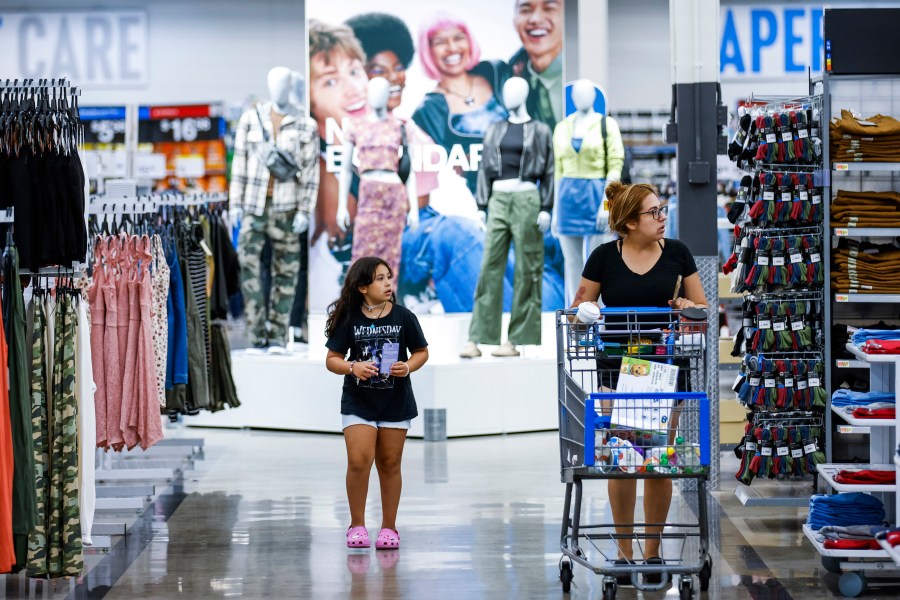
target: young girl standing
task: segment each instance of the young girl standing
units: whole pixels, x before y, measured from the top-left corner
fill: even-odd
[[[407,309],[396,304],[393,286],[393,274],[385,261],[376,257],[361,257],[348,269],[340,297],[329,308],[326,324],[327,348],[326,366],[329,371],[344,376],[341,410],[348,461],[346,484],[351,521],[346,537],[349,548],[369,548],[370,540],[365,524],[365,511],[370,471],[374,461],[379,475],[383,511],[381,528],[376,541],[376,549],[397,549],[400,544],[396,518],[401,492],[401,459],[407,432],[417,410],[409,375],[423,366],[428,358],[427,344],[417,318]]]

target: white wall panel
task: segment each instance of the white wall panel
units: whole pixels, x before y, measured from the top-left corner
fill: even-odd
[[[9,1],[2,2],[0,12],[26,10],[45,12],[137,8],[146,9],[149,32],[149,80],[146,87],[124,90],[85,90],[82,104],[96,105],[129,103],[152,104],[222,101],[242,101],[250,95],[266,98],[266,74],[272,66],[283,65],[305,73],[306,68],[306,46],[303,2],[298,0],[57,0]],[[4,77],[3,60],[0,56],[0,77]]]

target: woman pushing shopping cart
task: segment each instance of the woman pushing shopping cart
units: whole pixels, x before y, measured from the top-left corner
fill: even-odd
[[[557,314],[561,458],[566,495],[561,544],[560,575],[564,592],[571,586],[573,561],[604,575],[604,598],[614,598],[618,586],[634,585],[643,589],[663,589],[676,574],[682,599],[693,595],[693,574],[699,574],[703,590],[707,587],[711,563],[708,555],[705,484],[709,461],[709,402],[701,390],[706,380],[705,327],[706,301],[694,259],[684,244],[663,238],[667,209],[650,185],[625,185],[615,182],[607,186],[611,227],[622,239],[598,246],[588,259],[572,309]],[[582,480],[607,478],[613,523],[606,525],[581,524]],[[667,523],[674,477],[698,480],[699,505],[698,524]],[[644,480],[644,523],[634,524],[637,479]],[[664,556],[665,548],[674,548],[678,555]],[[602,297],[603,310],[596,305]]]

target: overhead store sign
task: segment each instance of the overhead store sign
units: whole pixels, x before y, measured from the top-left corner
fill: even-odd
[[[112,11],[69,12],[0,12],[0,73],[4,78],[37,79],[66,78],[83,88],[104,89],[129,88],[147,86],[149,79],[149,41],[146,12],[141,10],[118,10]]]
[[[720,10],[720,79],[725,82],[750,78],[767,79],[793,79],[806,76],[809,67],[814,75],[820,74],[823,67],[824,52],[823,29],[823,6],[771,5],[759,5],[754,3],[749,5],[722,6]]]

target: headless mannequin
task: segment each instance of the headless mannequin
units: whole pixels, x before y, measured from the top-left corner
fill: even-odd
[[[270,97],[274,105],[271,114],[273,129],[273,143],[277,138],[280,127],[285,115],[299,107],[291,101],[295,86],[292,72],[287,67],[275,67],[269,71],[267,81]],[[301,233],[307,230],[309,225],[309,216],[298,211],[293,222],[293,232]]]
[[[528,122],[531,118],[527,111],[526,102],[529,90],[528,84],[524,79],[517,77],[512,77],[505,82],[502,92],[504,102],[509,114],[507,120],[513,124],[520,124]],[[492,190],[511,192],[534,190],[538,188],[535,183],[517,178],[494,182]],[[542,233],[546,232],[551,222],[551,214],[545,211],[541,211],[538,216],[537,225]],[[486,211],[478,211],[479,218],[483,229],[485,228],[486,218]]]
[[[346,231],[350,225],[350,212],[348,206],[348,199],[353,178],[353,170],[352,159],[354,146],[348,137],[344,144],[344,158],[342,162],[338,190],[337,224],[341,231]],[[390,83],[383,77],[376,77],[369,80],[368,91],[368,100],[371,110],[365,118],[374,123],[392,118],[388,107],[388,99],[390,95]],[[360,214],[364,201],[362,187],[376,183],[385,184],[401,184],[402,180],[395,170],[375,168],[363,171],[360,175],[360,196],[357,207],[357,224],[361,223]],[[398,278],[401,228],[397,230],[389,229],[390,233],[381,234],[397,238],[386,240],[387,246],[376,245],[377,250],[369,250],[373,252],[385,252],[391,256],[380,256],[391,265],[395,280]],[[419,226],[419,208],[416,192],[416,175],[411,171],[405,185],[407,205],[406,224],[411,230]],[[353,238],[354,256],[360,248],[357,244],[357,238]],[[394,200],[399,203],[403,200],[395,195]],[[360,243],[367,243],[372,240],[360,239]],[[394,224],[395,217],[389,217]]]
[[[348,198],[353,174],[351,161],[354,145],[348,141],[344,143],[343,154],[344,158],[341,169],[339,183],[337,222],[342,231],[346,231],[350,224],[350,219],[348,207]],[[387,107],[390,91],[390,84],[386,78],[377,77],[370,80],[368,84],[368,103],[372,110],[367,118],[373,121],[384,121],[391,115]],[[415,173],[411,172],[406,182],[407,196],[410,200],[407,218],[407,225],[413,229],[417,228],[419,219],[416,189]],[[399,176],[396,172],[384,170],[373,170],[360,174],[361,179],[370,179],[387,183],[401,183]]]
[[[505,82],[502,92],[504,103],[509,113],[507,121],[511,124],[524,124],[532,119],[527,111],[526,105],[529,89],[528,83],[520,77],[512,77]],[[524,180],[518,178],[497,180],[492,183],[492,192],[521,192],[537,190],[537,185],[533,182]],[[491,355],[501,357],[514,357],[520,354],[511,342],[507,341],[500,345]],[[464,358],[474,358],[482,356],[475,340],[469,340],[459,355]],[[542,234],[549,229],[551,222],[551,214],[546,211],[540,211],[535,224]],[[479,211],[482,228],[486,230],[486,220],[487,216],[485,211]],[[496,318],[500,319],[499,313]]]
[[[239,245],[248,258],[242,261],[241,275],[248,329],[254,347],[283,353],[290,317],[291,305],[296,294],[300,254],[299,235],[307,231],[309,222],[306,192],[299,187],[281,183],[269,176],[265,196],[279,202],[278,209],[255,205],[253,215],[244,215],[243,204],[248,199],[246,186],[233,181],[230,187],[230,198],[233,203],[231,214],[233,223],[248,221],[240,235]],[[252,154],[259,164],[259,151],[267,136],[269,144],[284,143],[289,137],[281,138],[285,131],[311,126],[311,122],[291,96],[296,87],[292,71],[286,67],[273,67],[266,76],[270,102],[251,108],[242,116],[242,123],[251,123],[235,145],[248,143],[240,140],[254,136],[251,143],[257,146],[239,147],[241,156]],[[297,177],[307,176],[311,165],[306,163],[297,154],[296,159],[301,170]],[[271,262],[262,260],[263,249],[269,243],[272,249]],[[270,175],[262,166],[251,174],[255,177]],[[262,190],[257,187],[254,201],[259,203]],[[267,279],[272,282],[268,292],[261,282]],[[259,131],[260,120],[265,124],[266,136]],[[292,200],[295,193],[297,204],[295,213]],[[282,148],[293,154],[298,148]],[[265,277],[271,271],[271,278]],[[292,231],[296,236],[288,235]]]
[[[271,114],[273,129],[273,135],[277,137],[279,128],[285,115],[298,108],[299,103],[294,102],[294,92],[296,86],[293,72],[286,67],[274,67],[268,72],[267,81],[269,96],[274,105]],[[293,232],[302,233],[308,229],[309,223],[309,216],[298,211],[293,222]],[[243,209],[238,206],[230,208],[229,214],[232,222],[239,223],[243,215]],[[302,77],[300,75],[301,89],[305,89]]]
[[[612,236],[605,233],[589,236],[562,235],[557,233],[564,256],[565,270],[565,285],[568,303],[574,297],[587,256],[598,246]],[[581,139],[585,138],[591,125],[596,123],[597,115],[593,108],[596,97],[596,86],[588,79],[580,79],[572,85],[572,100],[576,110],[573,121],[572,139]],[[604,233],[608,226],[608,211],[601,206],[596,216],[596,230]],[[566,173],[559,172],[555,178],[557,205],[557,211],[562,201],[560,194],[560,182]],[[555,222],[553,232],[557,232]],[[556,216],[554,210],[554,222]]]

